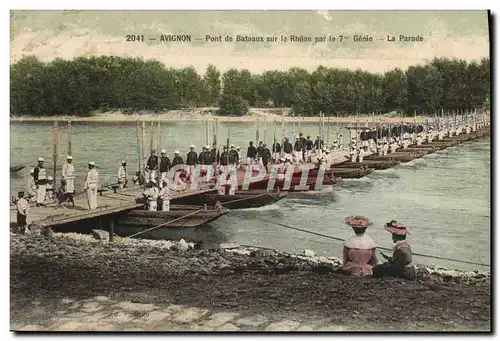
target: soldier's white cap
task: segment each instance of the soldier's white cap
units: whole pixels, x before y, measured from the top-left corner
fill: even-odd
[[[190,148],[195,148],[195,145],[190,145]]]
[[[39,157],[38,160],[39,162],[43,162],[45,160],[41,157]]]
[[[126,163],[125,159],[124,161],[123,159],[121,163],[123,164]]]
[[[53,180],[52,176],[48,176],[47,179],[47,180],[52,181]]]
[[[89,165],[94,166],[95,166],[95,162],[93,161],[92,161],[88,163]]]
[[[73,159],[71,155],[68,155],[67,158],[68,160],[72,160]]]
[[[210,146],[208,145],[205,146],[206,149],[210,149]]]
[[[240,146],[237,146],[236,149],[240,149]]]
[[[236,146],[233,144],[231,144],[230,147],[233,148]]]
[[[177,149],[176,151],[175,149],[174,154],[180,154],[180,153]]]
[[[165,148],[164,150],[163,148],[161,151],[162,154],[165,154],[166,152]]]
[[[33,174],[34,173],[34,169],[32,167],[30,170],[30,174]]]

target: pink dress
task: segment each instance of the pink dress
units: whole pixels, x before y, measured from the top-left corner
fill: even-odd
[[[375,253],[376,245],[372,238],[365,234],[360,236],[356,236],[346,241],[344,245],[343,269],[350,272],[352,275],[359,276],[368,276],[372,275],[372,266],[376,264],[376,257]]]

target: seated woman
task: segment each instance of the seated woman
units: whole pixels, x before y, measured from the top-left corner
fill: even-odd
[[[410,245],[406,240],[406,237],[409,233],[405,226],[396,222],[394,219],[385,225],[385,229],[392,234],[392,239],[394,243],[394,251],[392,257],[382,254],[383,257],[386,258],[387,262],[378,265],[373,268],[373,274],[375,277],[390,276],[396,277],[403,276],[411,277],[412,268],[408,267],[412,260],[412,253]]]
[[[372,238],[364,233],[366,228],[371,225],[368,219],[360,216],[353,217],[347,217],[345,223],[353,228],[355,236],[344,242],[343,263],[342,269],[356,276],[372,276],[372,268],[377,262],[375,253],[376,249],[376,245]]]

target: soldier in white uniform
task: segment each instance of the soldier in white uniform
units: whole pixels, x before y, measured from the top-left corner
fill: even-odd
[[[46,169],[43,165],[44,160],[41,156],[38,159],[38,165],[34,170],[34,177],[35,183],[37,187],[37,194],[36,205],[38,206],[42,206],[44,202],[46,196],[47,174]]]
[[[387,156],[389,147],[388,144],[388,142],[386,141],[384,141],[383,146],[383,156]]]
[[[95,209],[98,207],[97,200],[98,178],[98,173],[95,167],[95,162],[89,162],[88,166],[89,170],[86,176],[84,186],[84,190],[86,191],[89,209]]]
[[[356,161],[357,153],[355,148],[353,147],[351,147],[351,151],[349,152],[350,158],[350,162],[355,163]]]
[[[161,198],[162,204],[162,211],[169,211],[170,209],[170,201],[171,197],[170,194],[170,190],[168,187],[167,181],[165,181],[164,180],[163,185],[159,193],[159,197]]]
[[[240,146],[236,146],[236,149],[238,156],[237,166],[240,167],[238,166],[242,164],[245,162],[243,162],[241,153]]]
[[[144,197],[145,196],[148,203],[148,211],[157,211],[157,204],[159,195],[159,191],[156,185],[154,180],[153,180],[151,181],[150,181],[143,193]]]
[[[367,148],[367,146],[363,146],[361,147],[360,147],[358,155],[358,162],[361,163],[362,163],[364,158],[365,152],[365,148]]]
[[[126,165],[126,161],[124,160],[123,160],[117,174],[119,187],[120,189],[127,188],[128,177]]]
[[[73,197],[75,191],[74,183],[75,179],[75,170],[74,165],[72,162],[72,156],[68,155],[67,158],[67,162],[63,165],[62,172],[62,182],[64,187],[65,197],[71,202],[72,202],[74,206]]]
[[[397,141],[396,143],[395,139],[392,139],[390,146],[390,152],[392,153],[396,152],[397,148]]]
[[[378,156],[382,156],[383,154],[383,144],[381,142],[377,142],[376,151]]]
[[[27,195],[26,199],[30,202],[36,202],[36,189],[37,189],[34,178],[34,169],[30,169],[30,174],[27,180],[26,187],[26,191]]]

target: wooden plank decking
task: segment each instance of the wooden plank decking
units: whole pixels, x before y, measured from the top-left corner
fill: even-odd
[[[113,191],[107,191],[98,196],[98,208],[89,211],[85,194],[79,194],[74,197],[75,207],[71,207],[71,205],[66,202],[67,208],[60,207],[56,207],[56,204],[51,204],[41,207],[31,206],[28,215],[28,224],[33,223],[41,227],[49,227],[57,225],[75,222],[86,219],[101,217],[107,215],[141,207],[142,205],[135,202],[137,198],[142,197],[143,190],[139,188],[127,189],[113,193]],[[210,192],[215,190],[207,187],[196,189],[189,189],[180,192],[172,191],[171,194],[172,199],[182,197]],[[16,222],[16,208],[11,205],[10,214],[10,222]]]

